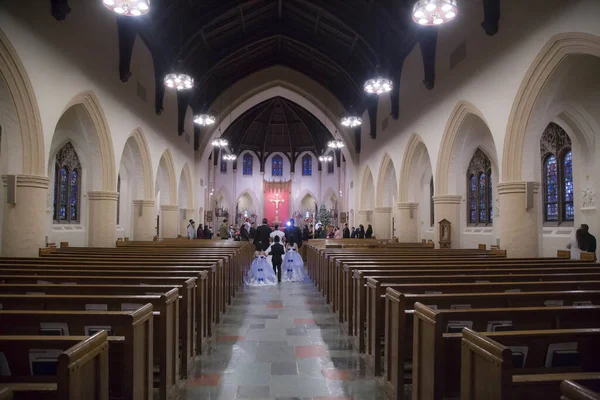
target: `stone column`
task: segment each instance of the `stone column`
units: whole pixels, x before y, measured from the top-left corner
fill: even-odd
[[[451,222],[451,246],[453,249],[457,249],[461,248],[461,215],[460,208],[462,196],[458,195],[441,195],[433,197],[436,220],[434,226],[434,241],[436,248],[439,248],[439,235],[438,231],[439,227],[438,222],[445,219]]]
[[[160,238],[176,238],[178,234],[178,205],[160,205]]]
[[[118,196],[118,192],[100,191],[90,191],[88,194],[89,216],[88,227],[89,234],[88,241],[88,246],[93,247],[115,247],[116,243],[116,213]]]
[[[376,207],[374,211],[374,222],[373,226],[374,236],[380,239],[392,239],[392,207]]]
[[[539,187],[539,183],[533,182],[532,204],[532,208],[527,209],[527,182],[521,181],[515,181],[513,182],[504,182],[498,184],[499,205],[499,219],[498,217],[499,228],[500,248],[507,250],[507,256],[512,258],[525,257],[536,257],[540,256],[539,236],[539,220],[537,211],[540,206]]]
[[[373,223],[373,210],[359,210],[358,212],[358,216],[356,225],[356,229],[361,224],[365,227],[365,231],[367,229],[367,225]]]
[[[418,211],[418,203],[412,203],[408,202],[406,203],[398,203],[398,218],[396,222],[396,230],[399,242],[403,243],[418,242],[419,235],[418,231],[419,227],[417,209]]]
[[[50,178],[34,175],[17,175],[16,194],[16,204],[6,204],[6,198],[3,199],[2,256],[7,257],[38,257],[40,247],[45,247],[47,192]],[[6,193],[7,177],[3,175],[2,179]]]
[[[154,237],[156,224],[155,207],[155,200],[133,200],[133,213],[132,217],[133,221],[133,240],[140,241],[152,241]]]

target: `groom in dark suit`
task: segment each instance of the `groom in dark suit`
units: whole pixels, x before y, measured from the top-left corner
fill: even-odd
[[[267,218],[263,218],[262,225],[256,228],[256,232],[253,243],[257,251],[266,251],[270,244],[269,240],[271,232],[271,228],[268,226],[268,222]]]

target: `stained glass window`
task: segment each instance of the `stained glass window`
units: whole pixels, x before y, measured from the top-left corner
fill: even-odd
[[[227,172],[227,161],[223,159],[221,159],[220,162],[220,172],[226,174]]]
[[[74,148],[69,141],[59,151],[56,156],[55,171],[54,205],[53,218],[55,223],[79,223],[79,214],[80,194],[81,178],[80,174],[81,168],[79,160]]]
[[[283,160],[281,156],[279,155],[275,155],[272,159],[272,176],[282,176],[283,174]]]
[[[434,195],[434,184],[433,177],[432,175],[430,182],[430,226],[434,226],[435,220],[434,207],[434,203],[433,199]]]
[[[573,177],[571,144],[571,140],[566,132],[558,125],[554,123],[550,123],[545,130],[540,141],[540,145],[542,161],[542,171],[544,222],[560,224],[564,222],[572,222],[574,218],[573,193]]]
[[[251,154],[247,153],[243,155],[243,175],[252,175],[253,171],[253,157]]]
[[[312,174],[312,156],[308,154],[305,154],[302,158],[302,175],[305,176],[311,176]]]
[[[467,174],[468,224],[479,224],[486,225],[491,224],[493,220],[492,216],[493,210],[491,171],[491,164],[488,157],[478,148],[470,162]]]

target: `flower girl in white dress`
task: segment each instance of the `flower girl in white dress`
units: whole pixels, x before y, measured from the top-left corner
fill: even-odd
[[[284,281],[289,282],[296,282],[304,280],[304,263],[302,258],[298,251],[298,247],[296,243],[293,235],[290,235],[288,243],[286,245],[286,253],[284,258],[282,267],[284,274]]]
[[[250,267],[250,270],[245,280],[246,284],[250,286],[268,286],[277,284],[277,277],[266,257],[265,252],[261,251],[255,251],[255,258]]]

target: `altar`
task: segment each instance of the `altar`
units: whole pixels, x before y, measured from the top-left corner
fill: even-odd
[[[290,219],[290,203],[291,181],[281,182],[276,182],[264,181],[263,185],[264,191],[264,215],[268,220],[270,225],[279,224],[283,224]]]

